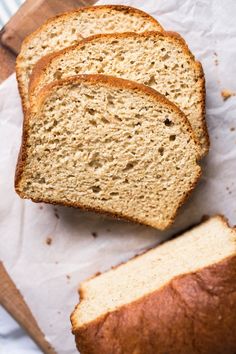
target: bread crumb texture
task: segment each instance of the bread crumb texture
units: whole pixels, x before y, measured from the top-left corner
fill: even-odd
[[[141,32],[153,30],[159,31],[163,29],[156,20],[149,15],[139,10],[126,6],[100,6],[86,7],[54,18],[48,21],[32,34],[26,38],[22,45],[20,53],[17,59],[17,76],[22,96],[25,102],[27,101],[29,77],[31,73],[34,64],[43,56],[70,46],[76,43],[80,40],[91,35],[101,33],[125,32],[128,31]]]
[[[197,163],[198,153],[188,121],[179,110],[162,96],[144,86],[118,79],[97,75],[93,76],[87,75],[56,83],[43,90],[39,99],[37,112],[31,115],[25,126],[22,159],[16,180],[16,189],[22,197],[31,199],[84,207],[110,213],[162,229],[166,228],[173,220],[177,210],[194,186],[200,174],[200,168]]]
[[[153,32],[149,33],[139,34],[132,33],[105,35],[95,36],[82,42],[74,47],[68,48],[60,53],[53,55],[49,59],[43,58],[44,64],[40,63],[35,68],[32,79],[31,102],[37,99],[37,95],[39,91],[44,85],[56,80],[70,76],[80,74],[102,74],[114,76],[139,82],[155,89],[177,105],[186,115],[189,120],[201,148],[201,155],[204,155],[208,150],[209,144],[207,130],[205,120],[205,97],[204,76],[200,63],[196,62],[183,39],[175,34],[169,33],[164,33]]]

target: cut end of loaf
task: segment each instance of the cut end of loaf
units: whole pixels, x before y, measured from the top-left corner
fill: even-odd
[[[80,303],[76,308],[71,317],[74,334],[78,334],[78,344],[80,343],[79,338],[80,331],[96,322],[103,321],[103,317],[108,314],[116,311],[118,313],[121,308],[132,306],[135,302],[139,302],[155,292],[157,297],[159,291],[170,284],[173,280],[188,274],[196,274],[200,271],[209,267],[215,267],[229,258],[236,256],[236,230],[229,227],[224,218],[220,216],[216,216],[176,238],[161,245],[156,248],[121,265],[82,283],[80,287]]]
[[[85,75],[68,79],[51,85],[42,90],[39,98],[37,111],[26,120],[22,153],[16,180],[16,191],[24,198],[79,207],[106,213],[162,229],[168,227],[173,221],[177,211],[195,185],[200,175],[200,168],[197,163],[198,153],[190,125],[181,111],[164,97],[148,87],[124,80],[98,75]]]

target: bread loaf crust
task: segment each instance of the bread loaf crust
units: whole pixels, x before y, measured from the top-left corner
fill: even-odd
[[[192,59],[192,64],[195,69],[199,74],[200,80],[200,88],[201,86],[200,95],[201,108],[200,117],[201,122],[202,138],[204,143],[201,147],[201,156],[203,157],[208,153],[210,144],[206,121],[205,114],[205,104],[206,96],[205,83],[205,79],[203,70],[202,66],[200,62],[195,60],[195,58],[189,49],[185,41],[178,33],[169,31],[164,32],[150,31],[149,32],[139,33],[128,32],[122,33],[102,34],[94,35],[84,39],[77,44],[54,53],[46,55],[39,60],[35,65],[30,78],[29,87],[29,98],[31,105],[33,102],[34,93],[37,88],[40,81],[44,79],[44,74],[47,68],[54,59],[65,54],[74,49],[83,47],[86,43],[91,42],[99,41],[103,39],[109,38],[116,39],[128,38],[131,36],[134,38],[143,38],[151,36],[162,37],[169,37],[173,38],[178,42],[179,46],[183,49],[184,53]]]
[[[152,97],[160,102],[161,101],[166,104],[178,113],[191,138],[195,141],[196,147],[196,164],[199,157],[199,152],[195,137],[190,124],[186,117],[178,107],[176,106],[165,97],[152,88],[131,81],[103,75],[80,75],[76,76],[70,77],[60,81],[55,81],[45,87],[40,91],[35,109],[40,106],[41,102],[47,97],[48,93],[56,87],[60,87],[60,86],[80,83],[84,81],[89,82],[93,85],[95,85],[100,82],[110,87],[116,87],[134,90],[138,90]],[[27,142],[29,131],[29,121],[31,116],[31,112],[29,109],[25,116],[23,130],[22,143],[19,154],[15,176],[15,189],[21,198],[26,198],[24,192],[20,187],[21,180],[22,178],[27,157]],[[79,203],[60,201],[62,200],[50,200],[46,198],[40,199],[34,199],[30,199],[35,202],[43,202],[52,204],[56,204],[73,207],[105,214],[117,218],[122,218],[132,222],[141,223],[138,219],[128,217],[127,215],[120,213],[110,213],[98,208],[90,207],[92,206],[85,206]],[[189,190],[180,202],[173,217],[167,225],[160,225],[159,229],[165,229],[173,223],[179,209],[191,193],[191,192],[195,187],[201,175],[201,171],[200,166],[194,182],[189,188]],[[142,221],[142,225],[146,223]],[[147,225],[151,226],[148,222]]]
[[[76,311],[71,315],[72,331],[75,336],[77,346],[82,354],[119,354],[165,354],[236,354],[236,337],[235,333],[236,319],[236,254],[218,263],[189,274],[178,276],[161,289],[102,317],[81,328],[77,328]]]

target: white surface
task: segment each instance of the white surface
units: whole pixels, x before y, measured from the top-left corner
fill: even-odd
[[[113,220],[97,215],[67,208],[44,205],[20,200],[14,191],[14,171],[20,142],[22,115],[14,76],[8,79],[0,88],[0,257],[4,262],[9,272],[25,297],[41,327],[56,348],[59,354],[76,353],[73,337],[70,333],[70,325],[69,316],[78,299],[76,290],[80,281],[98,271],[104,270],[125,260],[146,248],[156,244],[162,239],[200,220],[204,214],[224,213],[232,224],[236,224],[236,97],[223,101],[220,92],[224,88],[236,91],[235,73],[236,69],[236,21],[236,0],[228,0],[224,3],[220,0],[211,1],[207,0],[150,0],[148,1],[109,1],[109,3],[120,3],[132,5],[145,10],[155,16],[166,29],[176,31],[183,35],[197,58],[203,63],[207,85],[207,118],[211,141],[210,153],[203,163],[203,176],[198,186],[185,206],[181,209],[174,226],[168,232],[160,232],[150,228]],[[11,331],[4,331],[4,348],[8,343],[7,338],[12,342]],[[36,353],[25,343],[17,344],[20,354],[20,345],[28,350],[27,353]],[[52,245],[46,245],[46,239],[49,235],[52,239]],[[91,232],[98,232],[95,239]]]
[[[0,307],[0,354],[35,354],[40,352],[34,343],[18,325],[7,313],[4,309]]]
[[[23,0],[0,0],[0,28],[4,26],[10,18],[17,10],[20,5],[25,1]]]

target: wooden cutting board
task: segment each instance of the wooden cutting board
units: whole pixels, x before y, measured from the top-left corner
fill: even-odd
[[[25,303],[24,299],[9,276],[2,262],[0,260],[0,303],[9,313],[19,323],[21,327],[25,329],[26,331],[39,347],[44,354],[56,354],[56,353],[49,343],[46,340],[44,336],[26,303]]]
[[[24,38],[42,24],[47,19],[60,13],[72,10],[82,6],[89,6],[94,4],[98,0],[26,0],[25,2],[18,11],[3,28],[0,33],[0,82],[6,79],[15,69],[15,62],[16,56],[19,52],[21,44]]]

